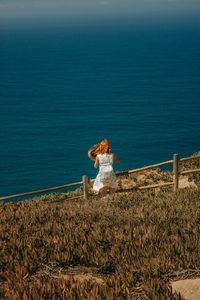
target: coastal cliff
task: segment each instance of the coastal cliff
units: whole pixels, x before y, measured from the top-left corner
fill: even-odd
[[[121,190],[113,195],[101,198],[90,194],[88,201],[76,197],[82,193],[81,188],[69,193],[55,193],[20,202],[0,204],[0,246],[1,250],[0,261],[0,299],[108,299],[182,299],[180,295],[172,291],[171,282],[180,278],[191,278],[200,276],[200,242],[199,238],[200,226],[200,174],[183,176],[181,189],[174,193],[171,187],[138,192],[136,188],[139,184],[146,185],[173,178],[171,172],[157,169],[153,171],[147,171],[141,174],[129,175],[118,179]],[[200,168],[200,158],[199,160],[182,163],[180,168]]]

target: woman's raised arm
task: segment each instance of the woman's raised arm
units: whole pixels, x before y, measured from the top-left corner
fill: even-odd
[[[99,160],[98,156],[96,156],[94,166],[94,168],[97,168],[99,165]]]
[[[115,163],[120,163],[120,161],[117,156],[113,154],[113,159]]]

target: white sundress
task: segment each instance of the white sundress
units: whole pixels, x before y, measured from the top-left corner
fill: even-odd
[[[97,156],[99,160],[99,171],[97,176],[94,182],[93,189],[93,190],[97,192],[102,188],[105,186],[116,189],[118,187],[116,179],[116,176],[113,169],[113,154],[98,154]]]

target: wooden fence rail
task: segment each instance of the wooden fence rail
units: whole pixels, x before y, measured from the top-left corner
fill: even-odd
[[[178,174],[183,175],[184,175],[192,173],[196,173],[200,172],[200,169],[192,169],[194,170],[189,170],[183,171]]]
[[[117,172],[116,174],[117,176],[135,173],[143,171],[154,168],[170,164],[171,163],[173,163],[173,160],[169,160],[164,162],[163,162],[147,166],[139,168],[126,171]]]
[[[189,161],[191,160],[200,158],[200,155],[193,156],[180,159],[178,155],[179,154],[174,154],[172,160],[165,161],[160,163],[150,165],[135,169],[125,171],[117,172],[116,171],[116,176],[121,176],[139,172],[171,164],[173,165],[173,182],[167,182],[153,185],[137,187],[138,190],[143,190],[147,189],[164,187],[169,186],[173,186],[174,191],[177,191],[179,187],[179,175],[183,175],[200,172],[200,169],[184,170],[186,171],[179,172],[179,163],[182,162]],[[28,192],[12,195],[1,197],[0,198],[0,202],[5,200],[9,200],[26,196],[39,194],[42,193],[49,192],[57,190],[61,190],[72,187],[77,186],[82,186],[83,188],[83,197],[84,199],[88,199],[88,190],[89,182],[91,183],[95,180],[93,179],[89,180],[87,176],[86,175],[82,176],[82,181],[49,188],[39,190]]]
[[[181,162],[186,161],[190,161],[191,160],[200,158],[200,154],[197,155],[184,158],[181,158],[180,160]]]
[[[165,182],[167,183],[163,183],[151,185],[138,187],[136,188],[139,190],[152,189],[153,187],[153,189],[162,187],[173,186],[174,184],[174,182]]]
[[[71,187],[78,186],[82,185],[82,181],[80,182],[78,182],[70,184],[63,185],[55,187],[48,188],[39,190],[37,190],[29,192],[22,193],[8,196],[0,197],[0,201],[13,199],[16,198],[32,195],[48,192],[52,191],[65,189]]]

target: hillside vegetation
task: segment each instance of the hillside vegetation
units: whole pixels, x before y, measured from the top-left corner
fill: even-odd
[[[172,173],[156,170],[119,178],[121,190],[113,195],[100,198],[91,194],[88,201],[78,198],[82,193],[81,189],[69,193],[51,194],[21,202],[0,204],[0,299],[24,300],[51,299],[103,299],[182,299],[180,295],[173,294],[170,286],[170,282],[179,278],[191,278],[200,276],[200,179],[198,174],[187,177],[187,181],[193,184],[174,193],[172,187],[138,192],[136,186],[172,180]],[[182,169],[200,168],[200,159],[180,165]],[[129,193],[124,189],[130,188]]]

